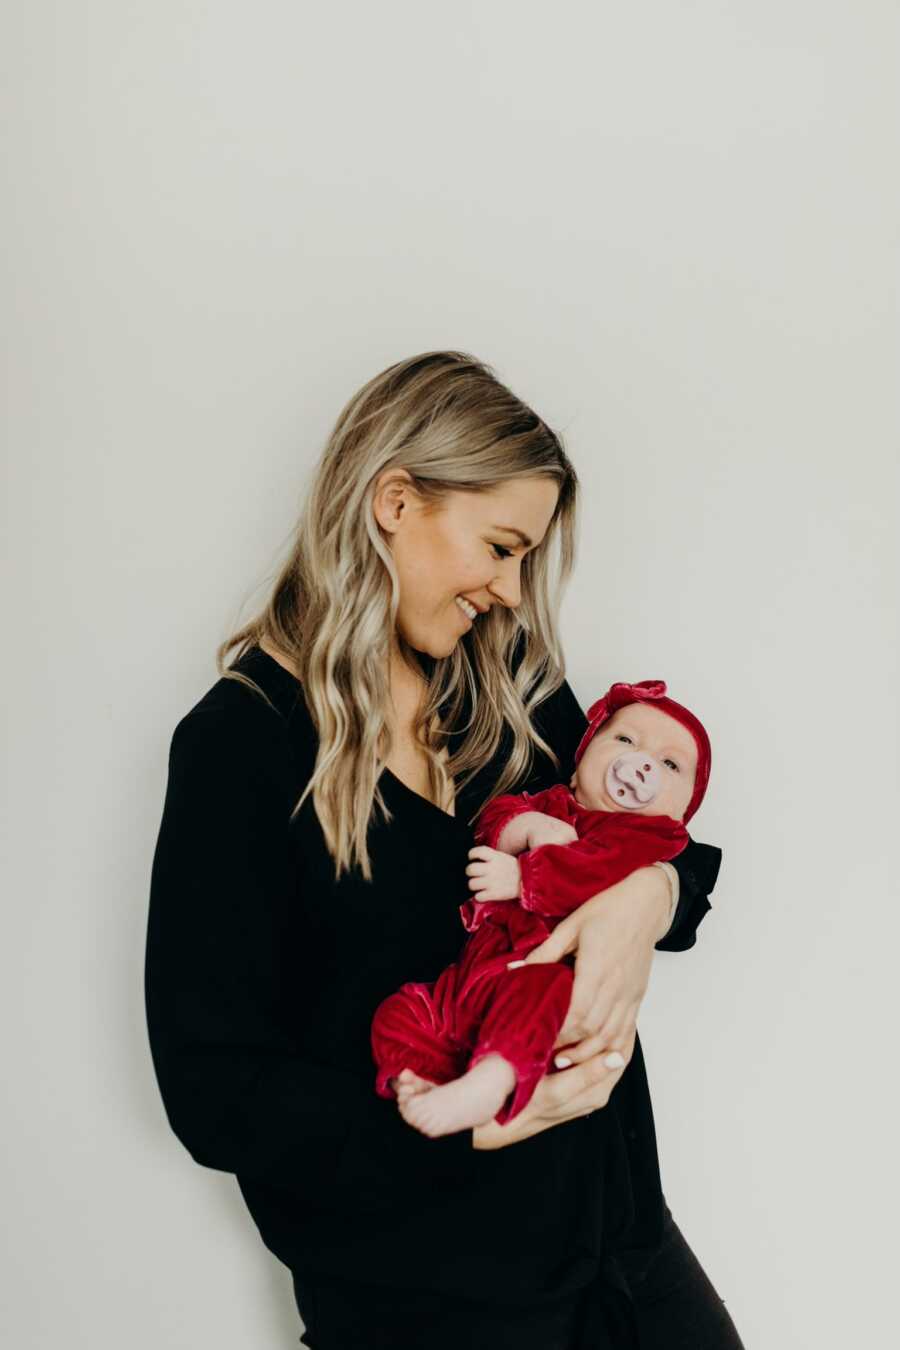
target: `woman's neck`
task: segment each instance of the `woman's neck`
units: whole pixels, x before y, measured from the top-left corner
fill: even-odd
[[[287,657],[277,648],[269,643],[268,639],[260,638],[257,644],[261,649],[298,680],[300,678],[299,673],[291,660]]]
[[[390,691],[398,725],[401,729],[411,732],[427,692],[427,684],[421,675],[410,669],[394,645],[390,653]]]

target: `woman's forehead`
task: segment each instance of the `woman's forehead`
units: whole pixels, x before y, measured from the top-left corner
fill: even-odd
[[[497,485],[486,491],[472,493],[458,492],[454,494],[456,509],[480,526],[524,535],[532,546],[543,538],[557,504],[559,492],[558,485],[552,480],[545,477],[524,477]]]

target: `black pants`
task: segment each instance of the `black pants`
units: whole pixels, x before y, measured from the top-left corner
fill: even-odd
[[[539,1309],[512,1310],[428,1292],[387,1290],[305,1272],[293,1272],[295,1297],[305,1329],[299,1344],[313,1350],[484,1350],[608,1350],[618,1350],[617,1332],[610,1322],[606,1330],[588,1331],[587,1297],[583,1292]],[[634,1302],[634,1319],[640,1350],[745,1350],[723,1302],[666,1208],[665,1240],[644,1270],[622,1268]]]

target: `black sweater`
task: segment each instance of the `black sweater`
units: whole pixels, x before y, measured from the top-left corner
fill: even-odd
[[[176,726],[171,742],[168,785],[152,870],[145,975],[149,1042],[169,1125],[197,1163],[234,1174],[265,1245],[291,1269],[331,1272],[371,1283],[445,1291],[511,1303],[555,1297],[593,1281],[605,1246],[652,1247],[661,1237],[662,1201],[652,1114],[640,1043],[606,1107],[498,1150],[473,1150],[470,1131],[430,1139],[404,1122],[394,1103],[376,1096],[369,1035],[377,1003],[407,980],[431,981],[458,955],[465,937],[458,908],[470,893],[465,869],[474,833],[466,821],[495,780],[509,741],[458,797],[452,817],[384,770],[379,782],[395,819],[385,826],[377,812],[368,833],[374,881],[366,884],[355,867],[337,884],[310,796],[292,825],[288,817],[312,771],[318,739],[296,679],[257,647],[234,665],[263,687],[278,711],[238,682],[220,678]],[[560,757],[560,770],[539,754],[529,778],[508,791],[536,791],[569,778],[586,719],[567,682],[535,713],[538,728]],[[720,865],[721,850],[692,841],[675,861],[682,889],[674,924],[657,948],[680,951],[692,946]]]

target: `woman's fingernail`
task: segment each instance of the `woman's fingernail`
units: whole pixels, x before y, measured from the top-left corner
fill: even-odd
[[[557,1056],[554,1061],[556,1066],[562,1068],[571,1066],[572,1062],[570,1059],[564,1056]]]
[[[613,1051],[604,1060],[605,1065],[610,1068],[618,1068],[623,1066],[625,1062],[623,1057],[619,1051]]]
[[[507,969],[509,969],[522,966],[526,964],[526,960],[517,960],[512,962],[507,963]]]

